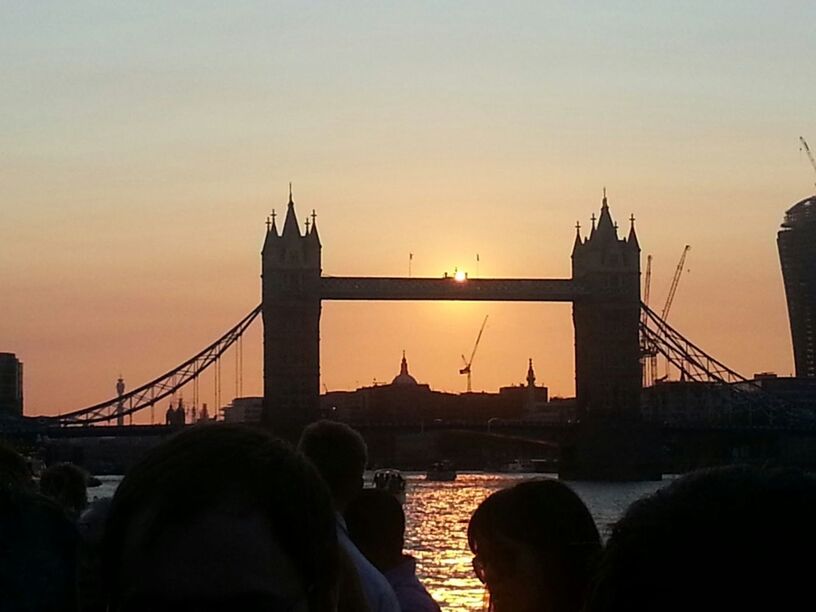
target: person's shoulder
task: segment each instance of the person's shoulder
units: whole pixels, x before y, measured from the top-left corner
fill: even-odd
[[[406,584],[396,588],[397,598],[402,612],[440,612],[440,607],[423,586],[418,582],[414,585],[408,585]]]
[[[403,609],[400,604],[400,601],[391,586],[385,581],[385,588],[382,590],[379,605],[379,612],[402,612]]]
[[[338,524],[338,542],[354,565],[364,591],[370,604],[375,606],[375,612],[401,612],[398,600],[390,583],[376,567],[368,561]]]

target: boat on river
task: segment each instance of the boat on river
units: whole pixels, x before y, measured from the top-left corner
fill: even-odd
[[[406,481],[399,470],[388,468],[386,469],[380,469],[375,471],[373,477],[374,488],[385,491],[395,496],[401,503],[405,503]]]
[[[426,480],[442,482],[450,482],[456,480],[457,473],[452,464],[448,461],[440,461],[432,464],[426,472]]]
[[[522,473],[532,471],[532,465],[523,461],[519,459],[514,460],[501,466],[499,470],[500,472],[509,473]]]

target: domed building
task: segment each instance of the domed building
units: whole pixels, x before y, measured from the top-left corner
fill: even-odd
[[[406,386],[415,386],[419,384],[414,377],[409,374],[407,361],[404,349],[399,373],[392,381],[391,385]]]

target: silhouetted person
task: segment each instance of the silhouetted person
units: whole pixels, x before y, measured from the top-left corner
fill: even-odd
[[[579,497],[563,483],[553,480],[537,480],[524,482],[492,494],[480,504],[472,516],[468,528],[468,543],[474,555],[473,564],[477,576],[486,585],[490,595],[490,611],[495,612],[537,612],[543,610],[555,612],[578,612],[583,604],[594,563],[601,549],[600,537],[590,513]]]
[[[106,608],[105,588],[102,583],[102,544],[105,525],[112,501],[110,497],[96,499],[90,503],[80,516],[77,524],[80,540],[80,548],[78,578],[80,601],[80,608],[82,612],[104,612]]]
[[[236,425],[214,424],[187,429],[155,448],[129,472],[116,491],[109,513],[103,549],[110,610],[219,611],[290,610],[294,612],[334,612],[339,555],[330,495],[314,468],[289,446],[264,432]]]
[[[385,578],[366,558],[352,542],[342,515],[349,503],[361,492],[363,485],[363,476],[367,459],[367,447],[361,435],[345,424],[329,421],[318,421],[305,428],[299,443],[299,449],[315,466],[330,490],[335,511],[338,542],[355,566],[371,612],[399,612],[400,608],[393,590]]]
[[[0,487],[0,609],[4,612],[74,612],[77,608],[77,537],[75,528],[63,510],[52,501],[25,488]]]
[[[813,596],[813,554],[816,549],[816,480],[797,471],[735,467],[700,472],[685,476],[647,498],[634,503],[614,528],[603,556],[587,607],[590,612],[608,612],[760,610],[791,610],[807,608]]]
[[[71,518],[76,520],[88,504],[87,495],[87,485],[88,475],[82,468],[70,463],[58,463],[47,468],[42,474],[40,480],[40,490],[42,494],[53,500],[68,513]]]
[[[375,567],[382,572],[394,590],[402,612],[440,612],[440,608],[420,582],[416,575],[416,561],[411,555],[403,554],[405,525],[405,515],[401,505],[394,495],[386,491],[375,489],[368,489],[362,491],[355,499],[350,502],[344,514],[350,535],[354,543]]]
[[[19,489],[33,489],[33,483],[30,470],[25,458],[12,448],[0,442],[0,488]]]

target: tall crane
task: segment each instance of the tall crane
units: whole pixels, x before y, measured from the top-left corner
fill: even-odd
[[[480,328],[469,360],[465,359],[464,355],[461,356],[465,366],[458,371],[461,375],[467,374],[467,391],[468,393],[472,392],[471,380],[472,364],[484,330],[488,316],[486,315]]]
[[[657,352],[655,347],[651,346],[644,336],[641,348],[641,352],[645,360],[643,372],[643,386],[646,387],[653,385],[657,370]],[[651,268],[652,262],[652,255],[648,254],[644,282],[643,302],[648,308],[650,300]],[[641,322],[645,325],[647,316],[644,308],[641,317]]]
[[[683,252],[677,266],[669,291],[666,302],[661,314],[661,320],[666,321],[668,317],[679,283],[685,263],[687,255],[690,249],[690,245],[685,245]],[[667,378],[669,374],[669,363],[667,360],[666,369],[666,376],[663,378]],[[681,380],[683,380],[684,375],[681,369]],[[655,375],[657,369],[655,363]]]
[[[644,304],[648,307],[649,306],[650,296],[651,270],[652,260],[652,256],[650,253],[647,257],[647,262],[645,274],[643,300]],[[645,309],[642,315],[642,319],[645,323],[646,318],[646,314]]]
[[[684,249],[674,275],[669,291],[666,302],[661,313],[661,320],[666,321],[670,311],[677,289],[684,266],[687,254],[690,249],[690,245],[685,245]]]
[[[801,135],[799,139],[801,144],[800,150],[803,149],[806,153],[815,172],[816,172],[816,161],[807,142]],[[813,184],[816,185],[816,182]]]

